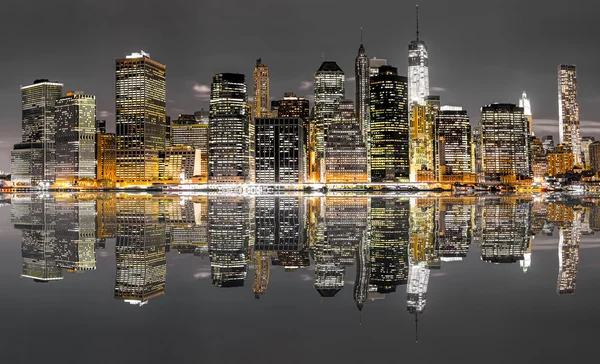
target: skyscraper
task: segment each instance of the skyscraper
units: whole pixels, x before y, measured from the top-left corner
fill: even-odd
[[[114,187],[116,180],[116,138],[115,134],[109,133],[96,133],[96,177],[101,187]]]
[[[369,90],[370,84],[369,65],[369,61],[362,43],[359,48],[355,63],[356,100],[355,98],[356,117],[361,129],[362,135],[365,143],[368,142],[367,138],[369,134],[369,102],[370,94]]]
[[[370,81],[370,130],[371,182],[395,182],[409,180],[409,130],[407,92],[407,77],[398,76],[396,67],[382,66],[379,70],[378,76],[372,77]]]
[[[82,179],[96,179],[96,153],[95,149],[96,137],[96,101],[94,96],[76,92],[68,92],[66,97],[61,98],[56,101],[55,117],[56,125],[56,180],[70,183]]]
[[[261,118],[270,117],[270,90],[269,71],[267,66],[263,64],[260,58],[259,58],[256,63],[253,76],[254,84],[254,99],[253,114],[254,118]]]
[[[519,99],[519,107],[520,107],[524,109],[524,117],[526,118],[528,122],[529,134],[530,136],[534,135],[533,128],[533,120],[531,107],[531,103],[527,96],[527,94],[524,90],[521,99]]]
[[[433,181],[435,178],[435,124],[437,116],[439,112],[439,97],[435,97],[430,100],[428,95],[423,105],[415,104],[411,104],[410,123],[410,139],[411,145],[410,149],[411,155],[410,167],[411,171],[411,181],[415,182],[420,181]]]
[[[504,176],[529,176],[530,172],[529,165],[529,141],[527,120],[523,117],[523,109],[513,104],[502,104],[496,103],[482,107],[479,127],[481,131],[481,155],[482,171],[487,179],[495,179]]]
[[[379,75],[379,67],[384,66],[388,65],[386,59],[379,59],[375,57],[369,60],[369,76],[370,78]]]
[[[256,183],[289,183],[294,184],[306,182],[307,167],[306,144],[307,133],[304,121],[299,118],[259,118],[255,119],[256,127],[255,140],[256,150],[255,154],[256,168]]]
[[[181,113],[177,119],[172,121],[172,146],[187,146],[199,150],[201,163],[200,168],[200,179],[206,182],[208,175],[208,131],[209,123],[208,118],[202,117],[199,118],[194,115],[181,115]],[[198,112],[198,116],[202,114],[202,112]]]
[[[416,103],[420,105],[425,103],[425,99],[429,94],[428,52],[424,42],[419,39],[419,9],[417,4],[416,12],[417,16],[417,23],[416,40],[414,40],[409,44],[408,77],[409,91],[408,89],[409,104]]]
[[[165,149],[166,97],[166,66],[150,58],[149,54],[142,51],[116,60],[116,124],[117,146],[117,180],[122,181],[150,181],[158,179],[159,171],[159,151]]]
[[[222,73],[214,75],[211,88],[210,107],[210,118],[208,131],[209,139],[209,181],[213,183],[245,183],[249,176],[250,126],[247,105],[247,90],[244,74]]]
[[[581,154],[582,158],[581,161],[581,165],[585,170],[589,170],[591,168],[590,159],[590,150],[589,148],[592,143],[595,142],[595,137],[591,136],[585,136],[581,137]]]
[[[467,111],[459,107],[444,106],[441,109],[436,121],[436,161],[438,166],[436,169],[441,180],[443,175],[458,175],[472,172],[471,137],[471,127]]]
[[[314,134],[310,132],[315,136],[318,161],[316,167],[319,171],[320,179],[323,180],[324,176],[324,161],[325,137],[329,126],[335,117],[339,116],[339,103],[344,98],[345,90],[345,74],[335,61],[324,61],[314,76],[314,95],[315,99],[314,112],[314,125],[310,126],[315,128]]]
[[[31,184],[37,184],[41,182],[53,182],[55,178],[55,164],[56,160],[55,137],[56,128],[55,113],[56,100],[61,97],[63,84],[49,81],[41,78],[30,85],[21,87],[22,107],[22,142],[15,145],[11,155],[12,180],[16,183]]]
[[[580,163],[581,157],[581,138],[580,131],[579,108],[577,101],[577,84],[576,65],[559,65],[558,74],[558,95],[559,117],[559,142],[571,149],[575,156],[576,164]]]

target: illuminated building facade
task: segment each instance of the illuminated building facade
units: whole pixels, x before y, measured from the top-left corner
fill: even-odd
[[[113,187],[116,182],[116,168],[117,162],[116,158],[117,152],[116,135],[111,133],[96,133],[96,176],[100,186]]]
[[[600,170],[600,141],[596,141],[592,143],[591,143],[589,147],[590,163],[590,167],[592,171],[596,171]]]
[[[320,181],[324,180],[325,164],[324,156],[325,150],[325,139],[330,125],[335,118],[339,116],[339,107],[340,101],[344,99],[345,89],[345,75],[342,69],[333,61],[324,61],[314,76],[314,96],[315,100],[314,111],[314,126],[310,126],[316,130],[310,134],[314,134],[316,151],[316,162],[313,168],[317,169]]]
[[[448,175],[461,175],[473,173],[472,149],[471,128],[467,111],[459,107],[445,106],[440,109],[439,114],[436,119],[435,130],[436,151],[435,155],[436,161],[436,174],[442,181],[441,176]]]
[[[285,92],[282,100],[277,101],[277,115],[271,117],[286,118],[298,118],[302,119],[306,123],[308,122],[310,114],[309,100],[304,98],[298,97],[292,92]]]
[[[270,117],[270,84],[268,67],[262,63],[261,59],[258,59],[255,66],[253,75],[254,85],[254,97],[253,114],[254,118],[266,118]]]
[[[166,97],[166,66],[151,59],[149,54],[142,51],[116,60],[116,125],[117,147],[117,180],[127,182],[153,181],[158,179],[159,169],[159,152],[165,149]]]
[[[554,150],[555,146],[554,140],[552,135],[548,135],[542,138],[542,144],[546,153],[547,154],[552,151]]]
[[[479,127],[481,135],[481,156],[482,170],[486,179],[490,180],[504,176],[529,176],[529,139],[527,121],[523,116],[523,109],[513,104],[500,104],[496,103],[482,107]]]
[[[55,103],[56,141],[56,180],[70,183],[82,179],[96,179],[96,101],[94,96],[76,92],[68,92],[66,97],[59,98]]]
[[[179,118],[172,121],[172,146],[184,146],[191,147],[199,151],[200,159],[200,171],[199,176],[202,181],[206,181],[208,177],[208,127],[209,129],[208,116],[205,112],[200,112],[194,115],[179,115]]]
[[[159,200],[149,196],[125,196],[117,199],[116,206],[117,214],[117,237],[115,249],[116,253],[116,273],[114,297],[127,303],[141,306],[147,304],[150,299],[164,294],[166,279],[166,245],[165,222],[159,218]]]
[[[449,262],[459,260],[466,259],[473,236],[473,228],[472,224],[474,217],[474,206],[469,201],[462,198],[448,198],[444,199],[440,199],[437,215],[437,240],[436,245],[441,262]]]
[[[364,142],[368,144],[369,126],[370,126],[369,119],[369,112],[370,114],[369,105],[370,92],[369,90],[370,84],[369,61],[364,48],[363,44],[361,44],[358,51],[358,54],[355,60],[355,75],[356,89],[355,110],[357,121],[361,129]]]
[[[595,142],[595,138],[592,136],[585,136],[581,138],[581,156],[582,154],[581,166],[586,170],[590,170],[591,168],[590,155],[590,148],[589,148],[592,143]]]
[[[418,6],[417,7],[417,24],[416,40],[411,41],[408,48],[409,52],[408,67],[408,100],[409,105],[415,103],[419,105],[425,104],[426,98],[429,94],[428,52],[424,42],[419,39],[419,29]]]
[[[559,234],[558,258],[559,260],[559,270],[556,290],[558,295],[574,294],[575,292],[578,269],[579,257],[579,247],[581,238],[582,218],[581,211],[574,211],[573,220],[568,222],[561,227]]]
[[[566,145],[559,144],[553,151],[549,153],[547,157],[548,161],[548,176],[554,176],[566,174],[568,171],[572,171],[575,165],[575,156],[570,149]]]
[[[367,155],[367,151],[360,125],[356,119],[353,102],[348,102],[341,101],[340,105],[340,115],[331,123],[326,140],[325,163],[325,183],[368,183]]]
[[[305,245],[307,240],[306,233],[304,205],[301,198],[293,196],[287,197],[263,196],[256,197],[255,214],[255,235],[256,239],[254,247],[256,251],[300,251]]]
[[[63,84],[41,79],[35,80],[33,84],[21,87],[22,115],[22,138],[21,143],[15,145],[11,155],[11,177],[13,182],[28,185],[35,185],[41,182],[55,182],[56,151],[55,144],[56,123],[55,118],[55,108],[56,100],[62,96]]]
[[[535,182],[539,183],[544,182],[544,177],[548,175],[548,156],[547,156],[542,143],[540,139],[535,137],[530,137],[530,150],[531,170],[531,174]]]
[[[575,156],[575,162],[579,165],[581,158],[581,138],[580,131],[579,108],[577,100],[577,79],[576,66],[563,64],[558,67],[558,95],[559,117],[559,142],[570,148]]]
[[[244,74],[223,73],[214,75],[211,88],[210,107],[210,120],[208,129],[209,143],[209,183],[244,183],[249,179],[250,157],[250,123],[247,105],[247,90]]]
[[[255,122],[255,145],[256,183],[305,183],[307,179],[307,164],[306,147],[307,133],[304,121],[298,118],[257,118]]]
[[[382,66],[387,66],[387,59],[382,59],[374,58],[369,60],[369,77],[371,78],[379,75],[379,68]]]
[[[423,104],[411,104],[410,123],[410,139],[411,143],[410,152],[410,177],[412,182],[423,181],[435,181],[435,125],[439,109],[439,96],[436,103],[429,103],[428,96]]]
[[[407,82],[406,77],[398,76],[396,67],[382,66],[379,70],[379,74],[370,79],[370,142],[371,166],[371,182],[392,182],[407,181],[409,177],[409,132]]]
[[[528,124],[529,136],[533,136],[534,135],[533,130],[533,118],[532,114],[531,103],[527,96],[527,94],[524,90],[521,99],[519,99],[519,107],[523,108],[524,112],[523,114],[524,116],[527,120]]]
[[[201,151],[202,150],[187,146],[175,146],[171,147],[167,147],[164,153],[164,175],[160,177],[170,180],[179,180],[181,183],[183,179],[189,180],[195,177],[201,176],[202,166],[202,156]]]

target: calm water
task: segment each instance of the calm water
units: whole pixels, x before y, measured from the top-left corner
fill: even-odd
[[[269,196],[248,198],[192,196],[82,194],[74,195],[1,195],[0,220],[0,363],[230,363],[285,363],[450,362],[522,363],[533,362],[558,363],[595,356],[600,322],[600,244],[593,231],[600,230],[600,199],[505,197],[430,198],[346,196],[317,197]]]

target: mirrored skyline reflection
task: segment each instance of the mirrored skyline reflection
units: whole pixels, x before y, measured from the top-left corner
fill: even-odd
[[[179,309],[207,310],[204,306],[195,307],[193,302],[203,299],[223,303],[214,309],[216,314],[240,305],[261,310],[251,302],[276,310],[279,319],[321,307],[323,314],[333,307],[340,307],[350,321],[363,326],[380,310],[393,310],[388,319],[402,315],[410,318],[410,324],[396,329],[410,331],[414,341],[436,340],[431,321],[448,320],[439,315],[448,313],[444,306],[461,302],[466,309],[477,302],[461,301],[467,290],[481,290],[501,301],[514,293],[513,288],[528,282],[534,292],[548,300],[557,298],[555,310],[568,303],[563,296],[586,297],[600,282],[590,280],[590,257],[598,256],[592,236],[600,229],[600,198],[508,196],[460,197],[451,196],[419,197],[329,195],[324,197],[291,195],[242,197],[222,196],[187,196],[140,194],[15,194],[3,196],[4,209],[10,209],[10,221],[1,222],[0,228],[13,231],[21,237],[21,255],[2,254],[4,261],[21,259],[21,271],[11,271],[9,279],[19,276],[19,291],[26,296],[52,291],[68,297],[92,294],[104,310],[120,312],[128,305],[149,306],[139,310]],[[489,275],[496,286],[493,290],[478,278]],[[91,283],[75,291],[70,287],[78,281]],[[18,242],[4,240],[0,250]],[[587,285],[578,279],[581,274],[588,277]],[[35,299],[42,306],[47,298],[40,296]],[[226,322],[229,328],[237,327],[240,322]],[[202,297],[192,292],[204,286]],[[461,287],[450,293],[445,286]],[[289,311],[277,311],[276,307],[288,307]],[[523,292],[523,305],[530,298]],[[579,267],[587,258],[588,268]],[[540,272],[551,271],[538,280]],[[227,297],[235,301],[221,302]]]

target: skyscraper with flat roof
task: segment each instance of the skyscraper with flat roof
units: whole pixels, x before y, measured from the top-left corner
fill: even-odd
[[[117,147],[117,180],[125,182],[153,181],[159,178],[159,152],[165,149],[166,119],[166,66],[150,58],[149,54],[142,51],[116,60],[116,125]]]
[[[576,66],[561,64],[558,70],[558,95],[559,117],[559,142],[571,149],[575,156],[576,164],[579,164],[581,160],[581,136],[580,131],[579,108],[577,101],[577,79]]]
[[[33,84],[21,87],[22,109],[22,141],[14,146],[11,156],[12,179],[15,183],[32,184],[37,184],[41,182],[54,182],[55,178],[56,149],[55,142],[56,127],[55,114],[56,100],[62,96],[63,84],[49,81],[45,79],[35,80]]]
[[[76,92],[68,92],[66,96],[56,100],[55,116],[56,126],[56,181],[72,182],[84,179],[96,179],[96,103],[95,96]]]
[[[228,73],[221,73],[213,76],[210,101],[210,118],[208,130],[209,148],[209,182],[214,183],[245,183],[249,177],[250,155],[250,119],[247,106],[247,88],[244,74]]]

